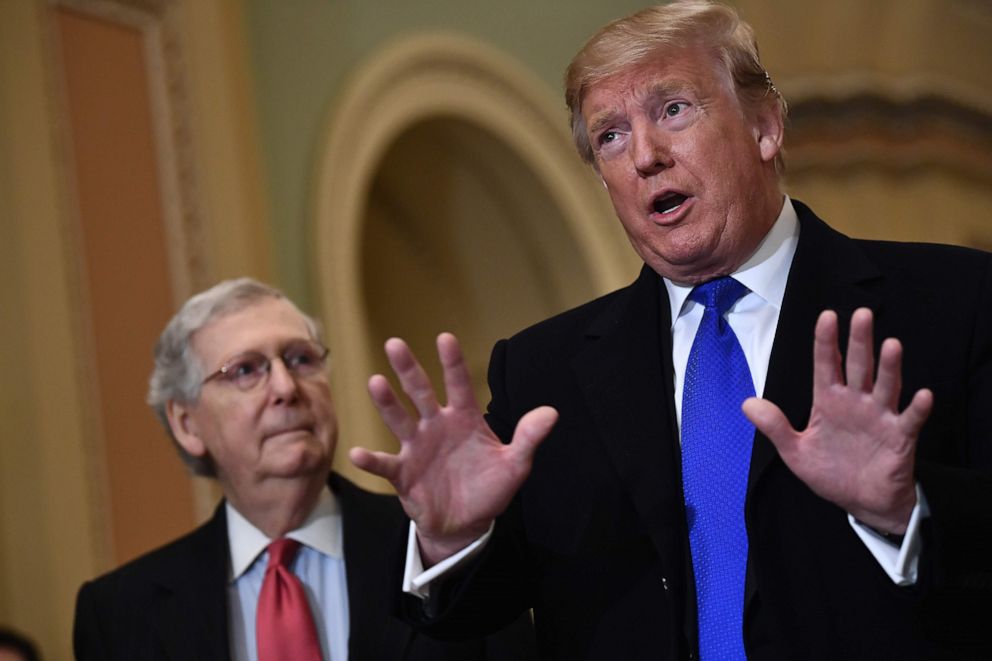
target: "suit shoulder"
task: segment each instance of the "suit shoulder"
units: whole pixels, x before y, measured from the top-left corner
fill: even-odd
[[[977,248],[959,245],[927,242],[907,242],[884,240],[854,239],[864,250],[880,255],[888,256],[898,260],[915,257],[928,257],[941,260],[963,260],[968,265],[987,264],[992,257],[992,253]]]
[[[974,248],[957,245],[920,242],[906,242],[852,238],[829,226],[801,201],[791,198],[800,221],[801,237],[810,232],[810,241],[817,246],[818,253],[828,260],[832,259],[834,250],[843,252],[853,245],[877,267],[891,274],[905,275],[911,278],[921,274],[932,281],[939,282],[943,280],[980,275],[989,271],[991,253]]]
[[[975,248],[956,245],[929,243],[918,243],[872,240],[855,240],[872,261],[888,272],[897,274],[908,279],[923,279],[936,285],[960,286],[962,283],[987,278],[992,266],[992,254]]]
[[[215,515],[214,519],[181,537],[125,563],[121,566],[84,583],[79,594],[93,596],[102,595],[111,596],[116,602],[129,594],[137,594],[153,583],[183,574],[188,568],[191,562],[204,562],[203,549],[211,547],[212,542],[216,543],[218,528],[226,535],[226,529],[222,515]],[[222,548],[217,553],[221,553],[226,549]]]
[[[638,280],[631,284],[598,297],[545,319],[526,328],[513,335],[508,341],[515,344],[525,344],[534,343],[558,346],[567,338],[581,338],[589,331],[593,331],[601,324],[609,325],[619,312],[628,302],[635,288],[653,279],[659,279],[655,275],[642,272]]]

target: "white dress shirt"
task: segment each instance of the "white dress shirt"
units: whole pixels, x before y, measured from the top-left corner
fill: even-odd
[[[349,615],[341,514],[337,499],[329,488],[321,491],[316,507],[301,527],[285,535],[300,542],[301,546],[290,568],[303,584],[315,623],[323,657],[327,661],[348,661]],[[233,661],[257,661],[255,623],[257,604],[268,560],[267,546],[272,541],[246,519],[228,502],[226,506],[231,571],[228,586],[229,638]]]
[[[791,200],[785,195],[782,209],[774,225],[753,254],[732,276],[750,290],[727,312],[726,319],[737,336],[750,369],[756,394],[761,395],[765,385],[770,357],[789,272],[798,242],[800,226]],[[916,583],[920,544],[920,522],[928,513],[922,491],[917,484],[917,501],[901,546],[895,546],[849,515],[849,521],[853,529],[887,574],[898,585],[910,585]],[[688,298],[692,288],[663,279],[671,307],[675,402],[677,421],[680,430],[684,378],[690,350],[705,307]],[[427,598],[430,583],[478,552],[488,540],[491,531],[456,555],[424,572],[416,541],[414,525],[411,521],[403,590]]]

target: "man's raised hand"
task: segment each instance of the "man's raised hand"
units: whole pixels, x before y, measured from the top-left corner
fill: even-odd
[[[838,319],[833,311],[822,312],[815,328],[813,402],[808,427],[802,432],[795,431],[779,408],[766,400],[752,398],[745,401],[742,409],[754,425],[772,441],[786,465],[818,495],[838,505],[861,522],[882,532],[903,534],[915,504],[914,454],[918,436],[932,408],[933,396],[928,389],[919,390],[902,413],[898,409],[901,381],[902,346],[898,340],[888,338],[881,346],[877,378],[874,373],[871,311],[861,307],[852,316],[846,361],[843,366],[838,345]]]
[[[368,386],[370,395],[383,420],[399,441],[401,450],[396,455],[353,448],[348,456],[357,467],[386,479],[392,483],[407,513],[416,524],[422,559],[427,567],[453,554],[485,533],[496,516],[504,510],[530,471],[536,449],[557,420],[557,412],[552,407],[539,407],[527,413],[519,420],[510,445],[502,444],[485,422],[473,392],[470,376],[455,335],[443,333],[437,337],[437,349],[443,372],[447,403],[440,404],[428,377],[407,344],[399,338],[388,339],[385,346],[387,357],[403,391],[413,404],[416,414],[411,414],[403,405],[387,379],[381,375],[371,376]]]

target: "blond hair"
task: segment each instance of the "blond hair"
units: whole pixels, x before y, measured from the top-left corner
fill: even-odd
[[[653,6],[612,22],[593,35],[573,58],[565,74],[565,98],[569,111],[573,139],[581,157],[586,163],[593,164],[594,158],[581,108],[584,96],[590,86],[658,56],[662,50],[701,46],[713,52],[718,61],[725,67],[743,109],[751,112],[770,99],[778,105],[784,119],[788,107],[759,60],[758,48],[752,28],[730,7],[707,0],[678,0],[668,4]],[[780,154],[776,159],[776,166],[781,171],[783,165]]]

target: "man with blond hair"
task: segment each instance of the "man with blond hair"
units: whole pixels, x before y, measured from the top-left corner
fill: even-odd
[[[760,61],[752,31],[731,8],[712,2],[689,0],[646,9],[604,27],[577,53],[566,74],[566,97],[578,152],[598,173],[644,269],[632,285],[538,324],[495,346],[488,373],[492,399],[484,418],[477,408],[456,339],[445,333],[437,338],[448,402],[442,406],[409,348],[398,338],[385,344],[390,362],[417,415],[408,413],[385,378],[372,377],[369,393],[403,448],[398,455],[352,450],[354,463],[392,481],[412,521],[402,607],[410,620],[438,635],[474,635],[532,606],[541,654],[547,659],[704,659],[992,659],[986,615],[992,606],[992,261],[987,253],[961,248],[853,240],[834,231],[780,187],[786,105]]]

